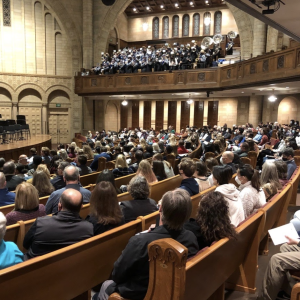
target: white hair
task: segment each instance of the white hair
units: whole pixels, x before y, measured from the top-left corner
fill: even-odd
[[[4,237],[6,230],[6,222],[7,222],[6,218],[2,212],[0,212],[0,241],[2,241]]]

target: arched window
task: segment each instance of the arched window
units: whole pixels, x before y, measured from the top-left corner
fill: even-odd
[[[193,36],[199,36],[200,34],[200,15],[199,13],[195,13],[193,16]]]
[[[163,16],[163,38],[169,38],[169,17],[165,16],[164,18]]]
[[[189,22],[190,18],[189,15],[185,14],[183,17],[182,22],[182,36],[186,36],[185,37],[189,36]]]
[[[159,39],[159,18],[157,17],[156,16],[153,20],[153,28],[152,26],[153,39]]]
[[[214,34],[221,34],[222,26],[222,13],[220,11],[216,11],[218,12],[215,12],[214,19]]]
[[[179,37],[179,17],[180,16],[177,15],[173,16],[173,20],[172,35],[174,37]]]
[[[204,15],[203,24],[203,35],[210,35],[210,31],[211,19],[211,14],[208,12],[207,11]]]

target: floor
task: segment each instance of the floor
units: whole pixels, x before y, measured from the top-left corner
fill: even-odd
[[[242,292],[232,291],[226,291],[225,296],[225,300],[253,300],[257,298],[257,296],[261,290],[263,277],[270,258],[273,254],[275,254],[279,252],[280,245],[275,247],[271,241],[269,244],[269,255],[267,256],[259,256],[258,261],[258,267],[259,265],[256,281],[257,292],[254,294],[247,294]],[[298,190],[297,201],[297,206],[293,207],[289,207],[287,217],[287,221],[288,223],[293,216],[294,212],[300,209],[300,194]]]

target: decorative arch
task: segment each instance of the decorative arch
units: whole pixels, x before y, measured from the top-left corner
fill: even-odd
[[[199,13],[195,13],[193,16],[193,36],[199,36],[200,34],[200,15]]]
[[[20,86],[19,86],[17,90],[16,91],[16,95],[19,103],[20,101],[20,96],[22,96],[22,92],[25,90],[31,90],[35,91],[38,98],[40,98],[43,103],[45,103],[46,102],[45,93],[43,89],[39,86],[35,84],[24,84]]]
[[[190,18],[188,14],[184,14],[186,15],[183,15],[182,22],[182,36],[184,37],[188,37],[189,35],[189,28]]]
[[[222,30],[222,12],[220,11],[216,11],[214,15],[214,35],[217,34],[221,34]]]
[[[54,85],[56,86],[51,86],[50,88],[46,90],[45,95],[46,99],[48,100],[51,93],[57,90],[60,90],[66,93],[67,94],[69,99],[71,100],[72,98],[72,93],[70,89],[64,86],[60,85]]]
[[[179,17],[178,15],[174,15],[172,19],[172,37],[179,37]]]
[[[298,99],[293,96],[287,96],[280,101],[278,108],[278,114],[277,121],[281,124],[289,124],[290,120],[295,120],[299,119],[300,109],[298,109],[299,104],[300,104]]]
[[[159,19],[158,17],[154,17],[152,23],[152,35],[153,39],[159,39]]]
[[[169,18],[170,17],[167,16],[163,17],[162,22],[163,20],[162,24],[163,22],[163,38],[169,38]]]
[[[3,82],[0,82],[0,88],[3,88],[4,90],[8,90],[6,91],[10,94],[10,98],[13,100],[14,100],[13,98],[15,94],[15,92],[13,88],[11,88],[13,87]]]

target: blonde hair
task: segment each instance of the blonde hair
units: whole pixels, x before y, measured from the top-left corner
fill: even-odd
[[[88,159],[93,159],[94,157],[93,151],[92,150],[89,145],[85,145],[84,144],[83,149],[84,154],[86,154]]]
[[[153,146],[153,151],[159,152],[160,150],[158,143],[153,143],[152,148]]]
[[[121,155],[118,155],[116,160],[115,167],[116,168],[128,168],[128,163],[127,165],[126,159],[124,155],[120,154]]]
[[[146,139],[141,139],[140,142],[140,144],[143,149],[144,151],[145,149],[147,145],[147,144],[145,140]]]
[[[176,138],[173,134],[169,139],[169,145],[174,146],[176,146]]]
[[[150,163],[146,160],[142,160],[139,165],[137,172],[137,175],[145,177],[148,183],[156,182],[157,180],[157,179],[151,167]]]
[[[45,173],[49,179],[51,178],[50,173],[46,165],[45,164],[41,164],[37,167],[36,171],[41,171]]]
[[[37,189],[31,184],[26,182],[22,182],[24,183],[19,184],[16,189],[15,204],[15,210],[32,210],[39,206],[39,197]]]
[[[260,180],[261,182],[261,186],[265,185],[267,183],[271,183],[275,185],[277,189],[278,190],[282,189],[282,186],[280,182],[279,181],[278,173],[276,165],[273,163],[267,161],[263,164],[262,171]]]
[[[54,187],[53,186],[50,182],[50,178],[48,177],[46,172],[42,171],[38,171],[33,174],[33,176],[32,185],[35,186],[38,191],[38,192],[41,197],[45,195],[49,195],[54,191]]]
[[[97,147],[101,147],[101,141],[97,140],[95,143],[95,149]]]
[[[60,149],[58,152],[59,155],[62,160],[66,160],[68,157],[68,155],[65,149]]]

